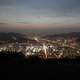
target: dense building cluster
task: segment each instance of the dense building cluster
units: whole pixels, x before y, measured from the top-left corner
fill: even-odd
[[[8,43],[0,45],[0,52],[4,51],[15,52],[22,52],[25,56],[26,58],[30,56],[35,56],[35,55],[41,58],[58,58],[56,59],[68,57],[70,58],[74,58],[78,56],[80,56],[80,50],[79,45],[76,41],[72,39],[73,40],[66,39],[62,40],[62,39],[51,40],[40,38],[39,39],[36,37],[32,39],[35,40],[30,42],[30,41],[23,43],[25,42],[21,43],[17,42],[15,43]]]

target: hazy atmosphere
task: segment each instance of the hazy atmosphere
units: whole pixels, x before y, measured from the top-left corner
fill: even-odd
[[[17,32],[26,33],[33,34],[31,33],[38,34],[49,34],[69,32],[76,32],[80,31],[80,1],[78,0],[0,0],[0,31],[3,32]]]

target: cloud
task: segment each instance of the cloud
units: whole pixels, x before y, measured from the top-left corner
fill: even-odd
[[[56,17],[64,17],[65,16],[65,17],[76,17],[76,16],[80,16],[79,14],[80,14],[80,0],[0,0],[0,6],[10,6],[11,7],[11,6],[14,7],[15,9],[14,9],[14,12],[13,11],[10,12],[10,10],[9,11],[10,13],[13,12],[13,13],[15,12],[15,15],[19,13],[19,14],[21,13],[21,14],[25,14],[28,15],[28,14],[31,14],[31,15],[40,15],[43,14],[43,15],[53,16],[54,17],[56,16]],[[20,7],[20,8],[17,8],[17,7]]]
[[[63,0],[65,1],[61,0],[64,2],[60,4],[59,5],[59,9],[58,7],[59,13],[59,15],[62,16],[69,16],[73,17],[80,16],[80,0]]]
[[[2,22],[0,22],[0,27],[3,26],[8,26],[8,23]]]

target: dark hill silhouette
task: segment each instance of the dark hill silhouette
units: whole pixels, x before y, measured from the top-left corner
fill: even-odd
[[[19,61],[23,61],[25,58],[25,57],[22,53],[14,52],[7,52],[9,51],[5,52],[3,50],[0,54],[0,60],[8,61],[6,60],[10,61],[8,60],[12,61],[10,60],[14,61],[13,60]]]
[[[40,59],[39,57],[35,56],[30,57],[26,59],[24,55],[21,53],[17,53],[5,52],[1,52],[0,55],[0,71],[2,75],[3,73],[3,76],[6,75],[11,79],[22,79],[22,80],[26,79],[30,78],[28,79],[32,78],[32,76],[36,77],[36,78],[38,77],[43,79],[44,78],[50,78],[48,79],[53,78],[54,80],[54,78],[59,76],[64,77],[62,76],[66,77],[67,75],[67,77],[72,75],[73,78],[73,74],[75,77],[75,73],[77,73],[80,69],[80,60],[71,60],[67,59],[55,60],[47,59],[49,60]]]
[[[51,35],[44,36],[44,38],[54,39],[59,38],[72,38],[72,37],[76,38],[80,38],[80,32],[73,32],[69,33],[64,33]]]
[[[14,33],[10,32],[12,33],[0,33],[0,41],[11,42],[23,42],[27,41],[28,38],[27,37],[25,38],[26,35],[18,33]]]

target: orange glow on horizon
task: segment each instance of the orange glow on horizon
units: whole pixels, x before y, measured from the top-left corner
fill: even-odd
[[[47,24],[15,24],[16,29],[17,28],[24,29],[30,29],[34,28],[39,29],[44,28],[42,29],[47,28],[48,28],[49,25]]]

